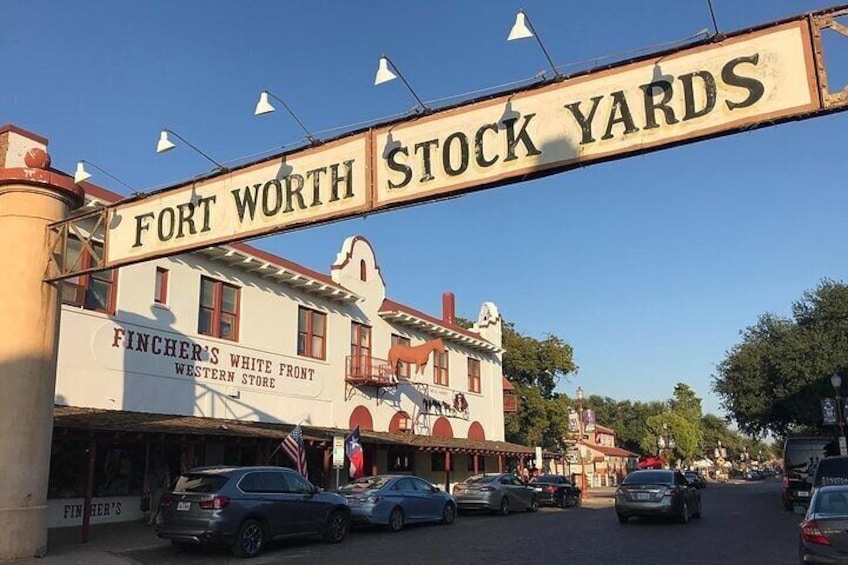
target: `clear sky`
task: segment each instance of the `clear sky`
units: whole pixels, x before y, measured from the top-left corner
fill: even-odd
[[[791,123],[590,167],[446,201],[266,238],[253,244],[325,273],[346,236],[362,234],[374,244],[391,298],[438,316],[443,290],[456,293],[458,315],[475,319],[482,301],[494,301],[519,331],[537,337],[555,333],[573,346],[579,373],[559,388],[571,396],[578,385],[590,394],[637,400],[668,399],[676,382],[685,381],[704,399],[704,410],[718,412],[720,402],[709,390],[715,367],[740,337],[738,333],[765,312],[788,314],[791,304],[825,277],[844,280],[848,269],[845,175],[846,116],[840,114]],[[590,64],[567,65],[686,38],[712,25],[706,0],[670,0],[575,2],[530,0],[400,2],[396,1],[83,1],[5,0],[0,41],[0,123],[11,123],[49,138],[54,167],[72,172],[78,159],[88,160],[140,191],[170,185],[211,171],[210,163],[183,145],[163,156],[154,153],[159,130],[167,125],[220,162],[230,163],[267,154],[302,140],[302,133],[283,111],[257,118],[252,115],[259,91],[266,88],[285,99],[310,130],[319,132],[408,112],[415,102],[399,81],[372,86],[379,55],[387,53],[423,99],[433,101],[531,78],[547,66],[535,41],[506,42],[517,9],[524,8],[556,63],[568,72]],[[713,0],[720,30],[732,31],[832,5],[830,0]],[[845,83],[848,39],[833,42],[835,87]],[[92,181],[125,195],[130,191],[94,170]]]

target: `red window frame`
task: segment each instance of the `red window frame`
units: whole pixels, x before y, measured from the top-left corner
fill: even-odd
[[[231,341],[238,341],[240,312],[240,287],[204,276],[201,281],[198,316],[198,334],[205,335]],[[234,306],[233,311],[224,309],[224,289],[233,290],[235,294],[233,302]],[[203,287],[204,283],[212,286],[212,304],[203,305]],[[230,335],[224,335],[222,331],[223,326],[222,321],[226,318],[231,319],[232,331]],[[208,329],[204,327],[204,312],[208,312],[209,325]]]
[[[435,384],[447,387],[449,386],[449,375],[448,350],[441,353],[434,351],[434,382]]]
[[[359,377],[370,376],[371,362],[371,327],[357,322],[351,322],[351,375]]]
[[[156,304],[167,305],[169,270],[162,267],[156,267],[154,287],[154,301]]]
[[[61,286],[61,299],[63,304],[75,306],[88,310],[114,315],[116,310],[116,294],[118,278],[118,269],[108,269],[73,277],[64,280]],[[93,259],[90,253],[86,251],[78,237],[69,236],[68,247],[72,245],[72,241],[79,245],[79,260],[77,264],[81,270],[89,268],[93,265]],[[89,241],[90,245],[102,254],[103,244],[99,242]],[[105,306],[101,306],[98,296],[105,299]],[[105,292],[97,292],[98,288],[102,290],[106,286]]]
[[[391,345],[402,345],[407,347],[411,346],[411,342],[410,338],[396,334],[391,334]],[[408,362],[400,361],[398,365],[398,377],[409,379],[410,377],[410,365]]]
[[[480,374],[481,366],[480,360],[469,357],[467,358],[468,364],[468,392],[481,393],[481,378]]]
[[[326,359],[326,346],[327,318],[326,314],[315,310],[300,306],[298,312],[298,329],[297,352],[298,355],[322,360]],[[314,351],[315,347],[313,342],[317,339],[320,340],[319,351]],[[316,328],[320,325],[316,323],[316,319],[321,319],[321,333],[316,332]]]

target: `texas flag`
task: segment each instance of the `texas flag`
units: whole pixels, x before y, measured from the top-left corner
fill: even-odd
[[[350,465],[349,474],[352,479],[356,479],[364,476],[364,456],[361,443],[360,430],[359,424],[345,439],[345,453],[349,459]]]

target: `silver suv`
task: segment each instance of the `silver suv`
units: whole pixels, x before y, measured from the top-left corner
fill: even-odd
[[[173,541],[177,545],[190,544],[228,545],[237,557],[254,557],[260,553],[268,541],[292,536],[319,535],[329,542],[338,543],[344,539],[350,524],[350,510],[344,497],[333,493],[323,492],[291,469],[278,467],[212,467],[193,469],[179,477],[173,486],[173,490],[163,496],[157,518],[156,535]]]

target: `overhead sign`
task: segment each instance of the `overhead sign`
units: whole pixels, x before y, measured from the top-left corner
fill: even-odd
[[[107,225],[106,262],[112,264],[171,254],[182,250],[197,249],[217,243],[275,232],[344,215],[353,215],[366,210],[369,185],[367,178],[367,134],[356,136],[280,158],[270,160],[149,196],[111,209]]]
[[[826,96],[818,78],[809,25],[827,27],[811,15],[748,32],[742,32],[719,42],[703,43],[559,81],[392,122],[318,146],[275,157],[258,163],[109,207],[105,231],[105,261],[95,268],[111,267],[319,223],[442,198],[705,138],[733,131],[845,108],[848,96]],[[74,267],[63,266],[52,280],[74,275]],[[823,107],[820,95],[831,101]]]

